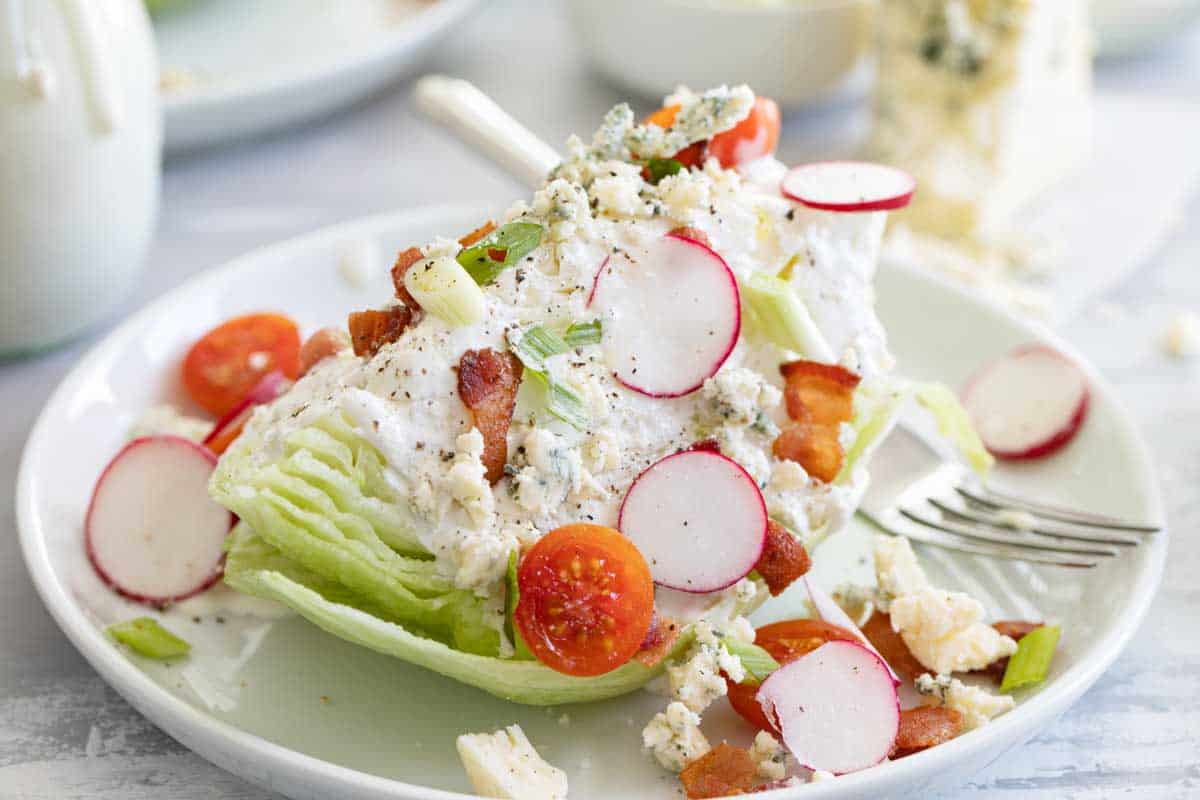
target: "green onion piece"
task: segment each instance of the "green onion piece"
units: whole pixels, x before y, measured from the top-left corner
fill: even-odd
[[[108,626],[107,632],[111,637],[143,656],[154,659],[169,659],[187,655],[191,648],[189,643],[167,631],[155,619],[148,617],[142,617]]]
[[[779,663],[764,649],[754,644],[726,637],[721,641],[732,656],[739,658],[746,673],[746,677],[741,683],[745,685],[756,685],[762,682],[767,676],[780,667]]]
[[[540,244],[543,231],[542,227],[533,223],[514,222],[503,225],[474,245],[458,253],[457,260],[480,286],[494,281],[503,270],[517,263]]]
[[[561,338],[540,325],[535,325],[524,331],[513,347],[513,351],[522,362],[527,369],[543,372],[547,371],[545,361],[550,357],[568,352],[569,348],[566,342]]]
[[[968,414],[954,391],[941,383],[915,383],[914,394],[918,402],[933,415],[940,435],[955,445],[971,466],[980,476],[986,476],[996,461],[982,442]]]
[[[601,320],[597,319],[590,322],[572,324],[566,331],[562,340],[571,348],[600,343],[602,332]]]
[[[531,376],[542,387],[545,407],[548,413],[580,431],[586,430],[590,422],[590,415],[584,401],[573,388],[557,381],[545,373],[537,370],[527,369],[526,374]]]
[[[547,369],[546,360],[553,356],[568,352],[570,348],[562,338],[539,325],[535,325],[523,332],[518,338],[510,337],[510,347],[525,367],[525,374],[540,385],[543,392],[545,408],[552,415],[579,430],[586,430],[591,417],[583,400],[573,388],[554,379]]]
[[[646,170],[649,182],[656,185],[664,178],[668,176],[677,174],[683,170],[683,165],[678,160],[667,158],[651,158],[646,163]]]
[[[1015,689],[1031,686],[1043,682],[1047,677],[1052,659],[1061,634],[1061,626],[1042,626],[1030,632],[1019,640],[1017,651],[1009,660],[1000,689],[1001,693],[1008,693]]]
[[[759,271],[740,284],[741,296],[755,323],[756,329],[769,340],[787,350],[794,351],[812,360],[828,363],[836,361],[832,350],[804,305],[788,283],[774,276]]]
[[[517,575],[519,556],[519,551],[515,550],[510,554],[506,576],[506,631],[514,645],[514,660],[531,660],[535,658],[523,640],[515,624],[514,615],[520,596]]]
[[[486,301],[482,290],[467,271],[457,260],[447,257],[439,257],[419,262],[409,269],[404,276],[405,287],[422,308],[455,327],[474,324],[483,318],[486,310]]]

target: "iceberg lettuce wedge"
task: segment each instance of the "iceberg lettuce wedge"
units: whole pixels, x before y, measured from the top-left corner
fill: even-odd
[[[390,616],[389,612],[334,581],[296,564],[242,523],[231,536],[224,581],[238,591],[283,603],[331,634],[374,650],[402,659],[510,701],[533,705],[553,705],[606,699],[634,691],[663,672],[667,658],[651,669],[633,661],[607,674],[589,678],[578,678],[555,672],[536,661],[503,659],[468,652],[416,633]],[[691,645],[691,635],[683,635],[673,649],[670,658],[682,653]]]

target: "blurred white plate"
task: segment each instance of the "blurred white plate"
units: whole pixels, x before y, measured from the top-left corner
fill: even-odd
[[[154,19],[161,67],[164,73],[165,145],[168,152],[204,146],[287,126],[328,113],[364,97],[405,73],[434,43],[452,32],[478,4],[478,0],[196,0]]]
[[[1200,0],[1092,0],[1092,14],[1098,54],[1102,57],[1118,57],[1145,52],[1160,42],[1170,38],[1200,19]]]
[[[517,706],[330,636],[298,617],[275,622],[229,617],[220,621],[198,609],[178,608],[163,615],[166,625],[193,642],[193,655],[183,664],[165,665],[129,657],[102,634],[104,625],[148,612],[103,588],[85,560],[81,524],[93,483],[141,409],[174,396],[179,359],[191,342],[207,328],[235,314],[272,307],[292,314],[306,330],[343,320],[348,311],[381,303],[392,291],[385,269],[364,289],[343,280],[337,267],[349,247],[371,242],[384,252],[475,227],[486,214],[478,209],[434,208],[354,222],[249,254],[178,289],[134,316],[90,352],[50,399],[27,444],[18,484],[17,511],[24,557],[38,591],[62,630],[103,677],[148,718],[195,752],[247,780],[297,798],[358,800],[450,798],[470,789],[455,754],[454,736],[519,722],[548,760],[569,772],[573,800],[612,798],[679,798],[679,784],[641,752],[640,729],[665,700],[644,691],[603,703],[551,709]],[[1155,591],[1166,554],[1165,533],[1121,559],[1089,572],[1037,568],[927,551],[922,558],[938,582],[975,593],[996,618],[1046,618],[1062,622],[1065,635],[1048,683],[1021,696],[1016,710],[944,746],[863,772],[781,794],[808,799],[925,796],[952,788],[1049,724],[1099,678],[1135,631]],[[877,279],[880,310],[904,373],[959,384],[981,363],[1031,339],[1047,340],[1071,354],[1068,345],[990,305],[907,269],[887,268]],[[1000,479],[1038,497],[1123,516],[1158,520],[1162,512],[1149,458],[1132,423],[1102,379],[1089,369],[1094,386],[1092,413],[1082,433],[1061,455],[1043,462],[1001,470]],[[818,550],[815,578],[827,587],[862,574],[870,532],[857,524]],[[720,702],[704,716],[712,740],[749,741],[749,730]],[[799,599],[791,591],[761,610],[758,620],[796,615]]]

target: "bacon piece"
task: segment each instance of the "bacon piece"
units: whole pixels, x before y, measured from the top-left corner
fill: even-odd
[[[862,627],[861,631],[884,659],[898,674],[912,681],[927,671],[911,652],[899,634],[893,630],[889,614],[876,610]]]
[[[680,226],[670,230],[669,235],[686,239],[697,242],[711,249],[711,242],[708,236],[704,231],[692,226]]]
[[[844,455],[840,440],[840,426],[853,418],[853,394],[860,380],[858,376],[839,366],[799,360],[782,364],[780,370],[785,380],[785,398],[788,413],[795,423],[785,427],[774,443],[773,450],[777,458],[798,462],[813,478],[831,483],[841,471]]]
[[[861,380],[859,376],[839,366],[809,361],[800,360],[782,364],[780,370],[785,380],[785,398],[788,414],[793,420],[832,425],[850,421],[853,416],[853,393]]]
[[[507,459],[507,434],[510,426],[523,367],[515,355],[489,349],[465,351],[460,361],[458,373],[458,392],[464,404],[471,410],[476,425],[484,438],[484,451],[482,459],[489,482],[494,484],[501,479]]]
[[[773,520],[768,520],[767,534],[762,554],[755,568],[766,583],[772,596],[778,596],[796,580],[808,572],[811,566],[811,559],[803,545],[785,527]]]
[[[699,798],[715,798],[746,793],[754,788],[756,781],[756,768],[748,750],[722,743],[686,766],[680,774],[680,779],[688,798],[695,800]]]
[[[410,308],[415,310],[420,308],[419,304],[407,290],[404,280],[407,271],[424,257],[420,249],[413,247],[400,252],[391,270],[391,274],[396,297]]]
[[[464,248],[468,248],[475,244],[491,233],[497,228],[493,221],[489,220],[483,225],[460,238],[458,243]]]
[[[833,482],[841,470],[844,457],[837,428],[805,422],[785,426],[773,444],[773,453],[779,459],[793,461],[800,464],[810,476],[826,483]]]
[[[1042,626],[1042,623],[1014,620],[994,622],[993,628],[1002,635],[1007,636],[1019,642],[1025,635]],[[1009,661],[1009,657],[1002,657],[981,670],[995,680],[997,684],[1002,683]]]
[[[655,611],[652,617],[649,629],[639,651],[634,655],[634,659],[646,666],[652,668],[662,661],[671,650],[679,637],[679,625],[670,618],[662,617]]]
[[[959,711],[947,707],[931,706],[923,706],[901,711],[898,734],[890,756],[894,760],[943,743],[956,737],[961,733],[963,725],[962,715]]]
[[[301,376],[305,374],[321,361],[351,347],[351,342],[346,332],[337,328],[327,327],[319,330],[312,335],[305,341],[300,350]]]
[[[347,321],[352,344],[355,354],[361,357],[372,357],[384,345],[398,340],[406,328],[414,322],[415,313],[410,307],[403,305],[397,305],[381,310],[369,310],[351,313]]]

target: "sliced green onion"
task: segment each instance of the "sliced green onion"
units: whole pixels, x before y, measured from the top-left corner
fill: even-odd
[[[826,363],[835,362],[833,351],[819,330],[805,306],[788,283],[771,275],[759,272],[753,274],[740,284],[742,298],[754,321],[756,329],[769,340],[785,349],[796,352],[809,359]]]
[[[517,574],[519,557],[519,551],[515,550],[510,554],[506,576],[506,631],[514,645],[514,660],[534,660],[534,656],[525,643],[516,627],[514,615],[520,596]]]
[[[572,324],[566,331],[563,338],[566,344],[572,348],[601,343],[602,325],[601,320],[597,319],[590,322]]]
[[[190,644],[166,630],[155,619],[148,617],[142,617],[108,626],[107,632],[111,637],[143,656],[154,659],[169,659],[187,655],[191,648]]]
[[[779,663],[764,649],[754,644],[730,638],[726,638],[721,641],[732,656],[739,658],[746,673],[746,678],[740,683],[750,685],[756,685],[762,682],[767,676],[780,667]]]
[[[525,372],[542,387],[545,407],[548,413],[580,431],[586,430],[590,422],[590,415],[585,403],[578,393],[571,387],[555,380],[544,372],[529,369]]]
[[[575,389],[555,379],[550,373],[545,362],[548,358],[568,352],[570,348],[562,338],[538,324],[527,329],[518,336],[509,336],[510,348],[525,367],[525,375],[536,382],[542,389],[545,407],[548,413],[579,430],[585,430],[590,422],[590,416],[583,400]]]
[[[456,260],[447,256],[420,261],[409,269],[404,276],[405,287],[422,308],[440,318],[453,327],[475,324],[484,317],[486,303],[483,291],[463,266]]]
[[[966,411],[955,393],[943,384],[927,382],[915,384],[914,393],[916,400],[934,416],[940,435],[954,444],[978,474],[985,476],[996,461],[983,444]]]
[[[480,286],[490,283],[505,269],[515,264],[531,252],[540,244],[543,231],[542,227],[533,223],[515,222],[503,225],[474,245],[458,253],[457,260]]]
[[[1038,684],[1044,681],[1048,675],[1051,662],[1061,634],[1061,626],[1041,626],[1019,639],[1017,651],[1009,660],[1000,689],[1002,693]]]
[[[568,352],[570,348],[563,339],[540,325],[535,325],[523,331],[513,346],[513,351],[522,362],[527,369],[543,372],[547,371],[545,361],[551,357]]]
[[[675,159],[665,158],[651,158],[646,163],[646,170],[649,182],[656,185],[664,178],[668,176],[677,174],[683,170],[683,164]]]

